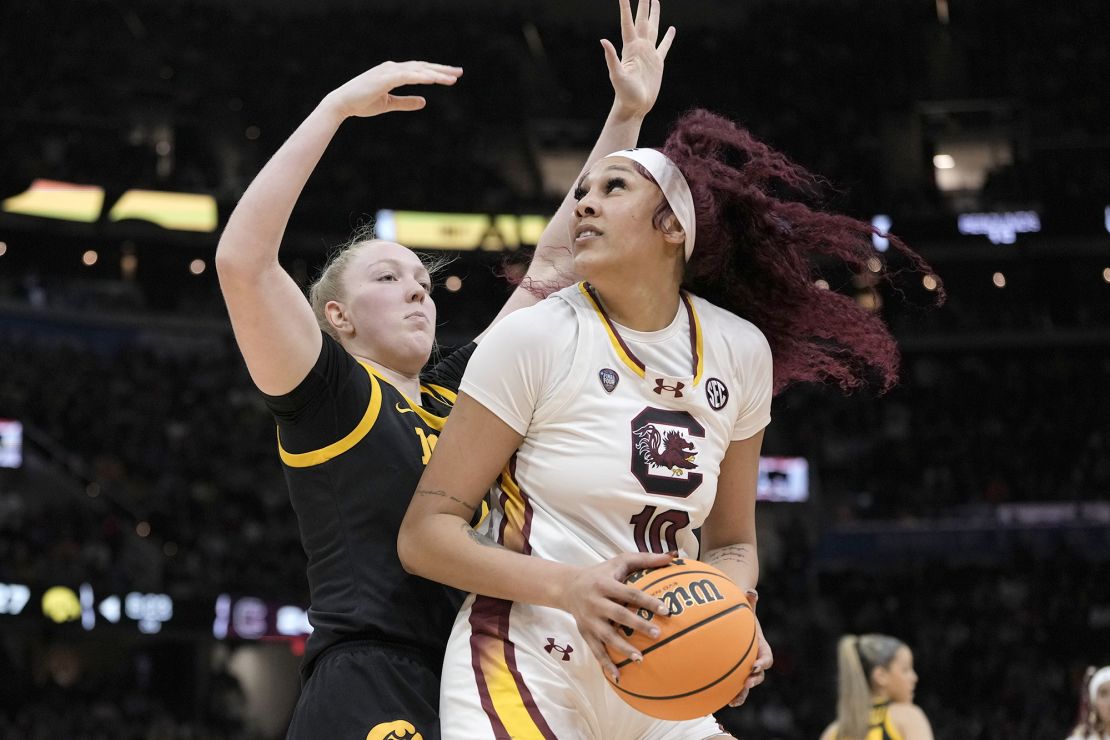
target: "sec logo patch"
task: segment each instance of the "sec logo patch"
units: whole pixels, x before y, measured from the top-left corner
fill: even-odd
[[[714,410],[720,410],[727,404],[729,397],[729,392],[726,385],[720,380],[716,378],[709,378],[706,383],[705,390],[707,400],[710,406]]]

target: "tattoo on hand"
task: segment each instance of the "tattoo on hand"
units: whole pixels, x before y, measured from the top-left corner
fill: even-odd
[[[460,505],[468,514],[473,512],[474,508],[458,498],[450,495],[445,491],[441,490],[421,489],[417,489],[414,495],[419,496],[433,496],[450,500]]]

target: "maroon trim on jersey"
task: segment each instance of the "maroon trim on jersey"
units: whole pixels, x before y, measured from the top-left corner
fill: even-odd
[[[522,543],[522,554],[531,555],[530,532],[534,511],[528,495],[519,484],[516,478],[517,453],[514,453],[500,477],[508,479],[519,493],[523,509],[523,521],[521,533]],[[498,487],[501,492],[499,499],[502,515],[498,533],[498,544],[505,546],[505,531],[509,520],[505,512],[509,494],[504,491],[504,487],[499,483]]]
[[[541,732],[546,740],[559,740],[548,724],[539,709],[518,668],[515,651],[515,644],[506,639],[505,646],[506,661],[528,714]],[[506,614],[505,621],[506,634],[508,626],[508,614]]]
[[[483,708],[490,722],[496,737],[510,737],[511,735],[497,714],[481,664],[481,649],[484,641],[490,649],[496,649],[498,642],[503,648],[504,662],[512,677],[521,702],[545,740],[559,740],[540,711],[518,667],[515,651],[515,645],[509,638],[509,622],[513,602],[477,595],[472,605],[470,619],[471,631],[472,664]]]
[[[487,642],[500,632],[498,606],[511,603],[478,595],[472,605],[470,618],[471,634],[470,640],[472,669],[474,673],[482,707],[490,723],[495,737],[509,737],[508,731],[497,715],[481,663],[482,642]]]
[[[642,372],[646,372],[646,366],[632,351],[618,332],[616,326],[609,317],[593,287],[588,282],[584,284],[590,297],[595,303],[600,314],[607,325],[611,333],[627,356]]]
[[[697,333],[696,331],[697,323],[691,302],[688,296],[684,292],[680,292],[680,296],[687,311],[688,316],[690,347],[693,361],[692,368],[692,374],[695,379],[695,385],[697,380],[698,370],[700,360],[697,347]]]
[[[524,554],[530,555],[532,551],[530,541],[530,534],[534,511],[527,493],[521,488],[519,488],[524,505],[524,525],[522,535],[524,546]],[[515,472],[515,455],[513,459],[514,464],[513,467]]]
[[[646,373],[647,367],[634,353],[621,336],[615,324],[608,315],[594,289],[589,283],[584,283],[586,290],[595,303],[599,312],[624,352],[640,370]],[[685,292],[680,292],[680,297],[688,315],[689,338],[692,360],[692,376],[697,377],[699,362],[699,356],[697,348],[697,324],[691,301]]]

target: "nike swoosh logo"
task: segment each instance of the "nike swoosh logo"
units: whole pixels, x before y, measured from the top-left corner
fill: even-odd
[[[396,410],[400,413],[411,413],[415,411],[410,408],[403,408],[398,401],[395,405]]]

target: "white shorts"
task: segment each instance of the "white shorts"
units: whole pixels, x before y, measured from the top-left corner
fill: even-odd
[[[712,716],[682,722],[654,719],[627,705],[612,689],[569,613],[560,610],[470,595],[464,603],[455,622],[446,652],[440,694],[441,727],[443,740],[533,740],[702,740],[724,732]]]

